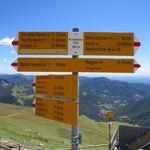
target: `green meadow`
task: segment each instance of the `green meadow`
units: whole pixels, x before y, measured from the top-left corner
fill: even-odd
[[[70,140],[71,134],[71,126],[55,121],[45,119],[34,115],[32,108],[12,105],[0,103],[0,137],[13,140],[14,141],[22,144],[29,145],[37,147],[41,147],[45,148],[52,149],[70,148],[71,146],[70,142],[72,141]],[[79,145],[81,146],[85,146],[99,144],[107,144],[108,142],[108,123],[104,122],[94,122],[96,121],[90,119],[85,116],[80,116],[79,120],[80,130],[81,134],[82,132],[82,144]],[[114,132],[121,123],[117,122],[112,122],[112,128],[111,133],[113,134]],[[88,150],[105,150],[108,148],[106,147],[104,148],[92,148]]]

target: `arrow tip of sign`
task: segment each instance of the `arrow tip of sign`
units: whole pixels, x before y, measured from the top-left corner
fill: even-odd
[[[36,106],[36,101],[35,97],[32,104],[32,108],[35,108]]]
[[[140,68],[142,66],[139,64],[134,64],[134,68]]]
[[[32,107],[35,108],[35,103],[34,104],[33,102]]]
[[[12,65],[11,66],[15,67],[18,66],[18,63],[14,62],[10,64]]]
[[[134,42],[134,46],[139,47],[141,46],[141,42]]]
[[[37,84],[33,82],[32,85],[32,87],[35,87],[36,85]]]
[[[15,46],[19,44],[20,43],[16,40],[13,40],[12,43],[13,46]]]

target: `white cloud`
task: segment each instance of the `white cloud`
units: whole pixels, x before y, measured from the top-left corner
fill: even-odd
[[[11,44],[14,39],[14,37],[12,38],[7,37],[0,40],[0,45],[5,46],[12,46],[12,44]]]
[[[13,68],[13,71],[12,69],[8,69],[0,67],[0,74],[12,74],[16,73]]]
[[[11,54],[18,54],[13,50],[11,50]]]
[[[136,74],[141,75],[150,75],[150,71],[149,67],[142,67],[138,69],[136,73]]]
[[[8,61],[7,58],[5,58],[2,60],[6,63]]]

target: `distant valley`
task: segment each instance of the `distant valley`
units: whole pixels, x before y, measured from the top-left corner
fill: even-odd
[[[146,127],[150,127],[150,84],[144,83],[134,83],[122,81],[118,81],[114,79],[110,79],[103,77],[90,78],[88,77],[80,77],[80,115],[84,115],[88,117],[97,121],[106,121],[103,115],[103,110],[112,110],[114,113],[114,120],[126,122],[134,124],[136,123],[142,126]],[[33,99],[34,94],[32,87],[33,76],[28,76],[17,74],[13,75],[0,75],[0,102],[18,105],[27,106],[31,106]]]

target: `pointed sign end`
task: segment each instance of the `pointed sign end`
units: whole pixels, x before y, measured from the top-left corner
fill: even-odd
[[[35,110],[36,112],[35,108],[36,106],[35,102],[35,98],[32,104],[33,113],[35,114]]]
[[[12,65],[10,66],[17,67],[18,65],[18,63],[14,62],[10,64]]]
[[[32,107],[35,108],[35,103],[34,104],[33,102]]]
[[[13,46],[15,46],[19,44],[19,41],[13,40],[12,43]]]
[[[134,42],[134,46],[136,47],[140,47],[141,46],[141,42]]]
[[[139,64],[134,64],[134,68],[140,68],[142,66]]]
[[[36,85],[37,84],[33,82],[32,85],[32,87],[35,87]]]

